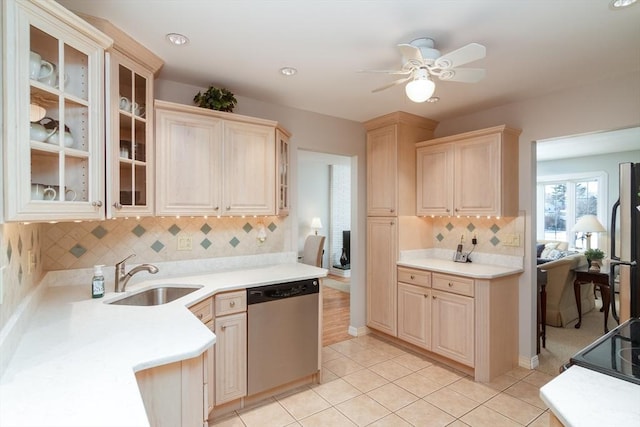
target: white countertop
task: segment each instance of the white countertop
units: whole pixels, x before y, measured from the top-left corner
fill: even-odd
[[[149,307],[110,305],[105,303],[125,295],[110,292],[100,299],[91,299],[89,284],[69,286],[51,286],[47,288],[37,311],[0,380],[0,426],[149,426],[135,376],[136,371],[198,356],[215,343],[215,335],[185,308],[220,291],[240,289],[261,285],[326,276],[327,270],[298,263],[289,263],[224,271],[215,273],[147,281],[128,286],[126,295],[159,284],[191,284],[204,285],[201,289],[167,304]]]
[[[418,258],[398,261],[396,265],[407,267],[420,269],[443,273],[463,276],[478,279],[491,279],[518,274],[524,271],[521,267],[517,267],[494,265],[475,263],[460,263],[449,260],[430,258]]]
[[[540,397],[560,421],[567,427],[636,426],[640,425],[640,386],[633,383],[578,366],[572,366],[540,389]]]

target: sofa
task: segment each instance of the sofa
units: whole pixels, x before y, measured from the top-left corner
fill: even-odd
[[[574,269],[587,266],[587,261],[583,254],[575,252],[567,251],[567,242],[543,241],[538,241],[538,269],[547,271],[546,297],[546,325],[558,327],[565,327],[570,323],[578,319],[578,315],[573,284],[575,280]],[[595,307],[595,300],[592,283],[581,287],[581,306],[583,315]],[[540,245],[544,245],[544,249],[541,251]]]

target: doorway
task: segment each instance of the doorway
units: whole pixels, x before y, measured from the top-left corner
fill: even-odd
[[[297,158],[298,252],[302,250],[306,236],[315,233],[326,236],[325,245],[321,266],[329,270],[329,275],[323,282],[323,346],[352,338],[348,333],[350,321],[350,264],[348,259],[350,244],[351,216],[352,180],[351,157],[328,154],[299,149]]]

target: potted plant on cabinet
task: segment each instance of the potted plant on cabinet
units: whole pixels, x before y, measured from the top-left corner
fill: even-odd
[[[584,254],[587,259],[589,266],[589,270],[594,271],[599,271],[601,262],[605,255],[604,252],[597,248],[590,248],[585,251]]]
[[[211,85],[205,93],[199,92],[194,96],[194,101],[197,106],[214,110],[226,112],[232,112],[237,102],[232,92],[224,88],[218,88]]]

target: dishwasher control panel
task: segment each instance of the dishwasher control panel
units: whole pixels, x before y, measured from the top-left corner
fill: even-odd
[[[247,305],[265,302],[312,294],[319,293],[319,279],[308,279],[298,281],[262,286],[247,289]]]

